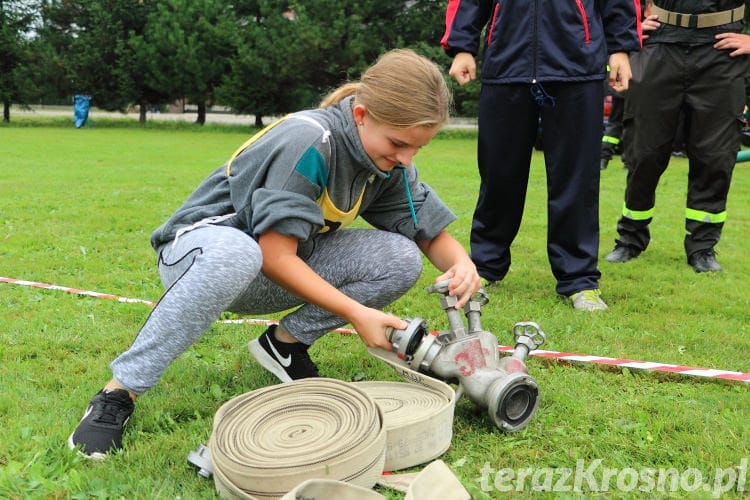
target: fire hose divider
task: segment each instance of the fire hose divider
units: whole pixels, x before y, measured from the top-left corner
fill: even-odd
[[[216,413],[209,445],[215,485],[218,493],[225,498],[252,499],[269,499],[281,497],[304,481],[311,479],[332,479],[371,489],[383,471],[386,452],[386,432],[382,413],[372,398],[354,384],[326,378],[314,378],[295,381],[259,389],[238,396],[224,403]]]

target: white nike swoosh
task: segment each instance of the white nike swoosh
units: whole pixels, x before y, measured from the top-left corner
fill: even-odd
[[[286,368],[291,365],[291,355],[287,355],[286,357],[282,357],[275,347],[272,341],[269,338],[269,345],[274,355],[281,365]]]
[[[83,416],[80,421],[82,422],[88,415],[92,412],[93,408],[91,405],[89,405],[86,410]]]

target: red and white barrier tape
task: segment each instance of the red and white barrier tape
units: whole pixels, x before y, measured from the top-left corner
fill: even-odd
[[[645,361],[640,361],[622,358],[616,358],[541,350],[537,349],[531,352],[530,355],[550,359],[574,362],[581,362],[633,369],[702,377],[746,382],[750,383],[750,373],[685,366]],[[498,349],[502,352],[513,352],[513,347],[501,346]]]
[[[108,294],[56,285],[44,283],[22,280],[5,277],[0,277],[0,282],[5,283],[38,288],[63,291],[69,293],[94,297],[96,298],[116,300],[120,302],[129,303],[140,303],[149,305],[153,307],[157,303],[141,299],[130,298],[112,294]]]
[[[143,299],[133,298],[118,295],[80,289],[57,285],[46,283],[36,282],[5,277],[0,277],[0,283],[5,283],[44,289],[61,291],[74,294],[109,300],[114,300],[125,303],[138,303],[147,305],[154,307],[156,302]],[[221,323],[232,324],[269,325],[278,323],[277,321],[264,319],[258,319],[245,318],[241,319],[234,319],[220,320]],[[344,328],[340,328],[333,331],[346,334],[355,334],[356,330]]]
[[[750,373],[724,370],[685,366],[647,361],[640,361],[622,358],[614,358],[544,350],[534,350],[530,355],[547,359],[575,362],[589,363],[615,367],[700,377],[745,382],[750,384]],[[56,285],[4,277],[0,277],[0,283],[5,283],[51,290],[55,290],[102,299],[114,300],[125,303],[142,303],[153,307],[156,303],[152,301]],[[227,324],[241,324],[264,325],[276,324],[274,320],[248,318],[250,319],[230,319],[220,321]],[[513,346],[498,346],[500,352],[509,353],[514,351]],[[339,328],[336,332],[348,334],[356,334],[355,329]]]

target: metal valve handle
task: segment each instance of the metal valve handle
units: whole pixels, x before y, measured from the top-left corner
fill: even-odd
[[[533,322],[519,322],[514,325],[513,332],[516,343],[522,343],[533,350],[543,345],[546,340],[546,334],[541,329],[537,323]]]
[[[444,280],[434,284],[427,287],[426,291],[429,293],[439,293],[444,295],[448,295],[448,285],[450,284],[450,280]],[[481,287],[471,299],[471,301],[479,302],[479,307],[483,306],[489,302],[489,296],[486,291]]]
[[[426,288],[427,293],[439,293],[447,295],[448,291],[448,286],[451,280],[445,280],[440,282],[433,284]]]
[[[472,298],[471,300],[474,301],[478,302],[480,307],[486,305],[489,301],[489,294],[483,289],[485,288],[480,288]]]
[[[405,329],[387,328],[386,335],[393,347],[388,362],[400,367],[406,366],[417,372],[444,380],[458,383],[457,395],[465,394],[474,402],[488,410],[490,416],[497,427],[508,432],[513,432],[525,426],[538,407],[538,387],[534,379],[529,376],[525,361],[530,352],[545,343],[547,337],[536,322],[519,322],[514,325],[513,332],[516,342],[513,354],[500,360],[497,355],[498,340],[495,335],[481,328],[480,319],[482,306],[489,302],[489,295],[481,288],[463,307],[468,323],[468,332],[461,317],[461,311],[455,308],[458,298],[450,295],[448,290],[449,280],[433,283],[426,292],[441,294],[440,304],[447,316],[450,327],[449,331],[429,331],[423,318],[406,319],[408,325]]]
[[[535,322],[519,322],[514,325],[513,331],[515,339],[515,349],[511,357],[524,361],[530,352],[543,345],[546,340],[546,335]]]

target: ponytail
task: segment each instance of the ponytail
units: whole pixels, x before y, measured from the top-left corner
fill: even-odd
[[[360,81],[347,83],[338,88],[324,98],[319,106],[324,108],[335,104],[347,97],[353,95],[355,105],[363,104],[372,118],[383,124],[397,128],[411,128],[416,126],[439,127],[448,121],[452,100],[452,96],[442,73],[435,63],[409,49],[396,49],[385,53],[363,73]]]

